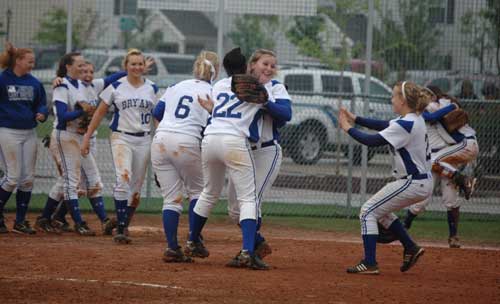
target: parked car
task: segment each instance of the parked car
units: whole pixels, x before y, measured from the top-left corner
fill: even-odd
[[[47,84],[52,82],[56,75],[57,65],[61,56],[65,55],[65,49],[60,47],[54,46],[47,47],[35,47],[33,48],[35,55],[35,66],[32,71],[31,74],[39,79],[42,83]]]
[[[144,53],[145,55],[153,58],[155,62],[147,76],[151,80],[156,83],[159,87],[167,87],[178,82],[192,77],[192,72],[195,56],[191,55],[172,53],[157,53]],[[126,50],[112,50],[86,49],[81,52],[86,59],[94,64],[95,68],[95,77],[105,77],[122,69],[122,63],[123,59],[126,54]]]
[[[455,96],[460,96],[462,86],[465,80],[469,80],[473,86],[474,93],[478,99],[485,99],[484,92],[484,86],[489,83],[494,84],[498,88],[500,88],[500,77],[495,75],[487,74],[464,74],[458,73],[455,74],[439,77],[430,80],[424,85],[431,85],[439,87],[443,91],[450,95]]]
[[[286,155],[290,156],[294,162],[301,164],[315,164],[323,155],[323,151],[334,150],[338,147],[346,153],[348,145],[348,136],[337,128],[337,117],[340,104],[350,109],[354,103],[354,113],[363,114],[364,98],[363,100],[365,75],[352,72],[344,72],[320,69],[301,69],[293,68],[280,70],[277,80],[286,85],[292,98],[292,119],[281,131],[282,136],[281,141]],[[387,120],[394,117],[390,97],[392,92],[390,88],[378,79],[372,78],[370,82],[370,96],[368,100],[368,116]],[[355,141],[353,162],[358,165],[361,161],[361,145]],[[378,151],[383,149],[369,149],[368,157],[369,159]]]

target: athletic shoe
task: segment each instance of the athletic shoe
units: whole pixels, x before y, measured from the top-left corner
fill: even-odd
[[[12,231],[16,233],[25,234],[30,234],[28,235],[36,234],[36,231],[32,229],[28,221],[24,220],[26,221],[19,223],[14,223],[13,229]]]
[[[131,243],[131,239],[127,236],[123,234],[117,234],[113,237],[113,241],[116,243],[121,244],[127,244]]]
[[[77,233],[83,236],[94,236],[96,235],[95,232],[90,229],[85,221],[84,221],[79,224],[75,224],[74,228]]]
[[[407,249],[404,250],[403,259],[403,263],[400,269],[401,272],[405,272],[415,265],[421,255],[422,256],[424,253],[424,249],[420,247],[416,244],[413,248],[406,250]]]
[[[189,257],[194,257],[205,258],[209,256],[209,251],[207,250],[202,242],[186,241],[186,246],[184,250],[184,254]]]
[[[269,255],[272,253],[272,249],[268,243],[264,240],[258,244],[257,245],[255,249],[255,255],[262,259],[268,255]]]
[[[8,230],[3,219],[4,218],[0,219],[0,234],[7,233],[8,233]]]
[[[356,274],[362,274],[377,275],[381,272],[379,272],[378,264],[373,265],[369,265],[363,260],[361,260],[357,265],[347,268],[347,273]]]
[[[115,218],[110,218],[112,219],[107,218],[103,223],[102,225],[103,235],[112,235],[113,229],[115,229],[117,226],[117,222]]]
[[[73,227],[72,229],[70,225],[68,222],[64,220],[55,219],[53,220],[52,221],[52,226],[54,227],[61,232],[74,232]]]
[[[247,250],[242,250],[242,251],[232,259],[226,265],[227,267],[240,268],[249,268],[255,270],[269,270],[270,268],[269,266],[256,255],[250,255]]]
[[[166,249],[163,254],[163,261],[167,263],[191,263],[195,261],[191,258],[185,255],[180,246],[176,250],[169,248]]]
[[[59,231],[54,227],[52,225],[49,219],[39,216],[37,219],[34,226],[37,230],[48,233],[59,233]]]
[[[460,248],[461,246],[461,244],[458,237],[457,236],[453,236],[448,239],[448,243],[450,248]]]

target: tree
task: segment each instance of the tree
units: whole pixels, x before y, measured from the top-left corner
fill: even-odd
[[[492,30],[491,34],[496,48],[496,54],[497,72],[500,76],[500,1],[496,0],[487,0],[487,8],[484,12],[484,18],[488,20],[491,25]]]
[[[61,29],[66,29],[67,19],[67,13],[65,9],[53,7],[40,22],[38,31],[35,35],[36,40],[43,45],[53,45],[63,47],[66,45],[66,36],[65,31],[61,31]],[[92,27],[94,24],[98,23],[98,16],[90,9],[86,9],[84,13],[79,15],[75,21],[72,28],[72,42],[73,48],[78,49],[84,48],[91,33]]]
[[[480,73],[484,73],[484,67],[485,55],[489,50],[495,48],[491,42],[494,31],[491,29],[491,25],[485,17],[485,10],[480,10],[479,12],[467,11],[461,18],[461,25],[460,29],[463,33],[468,35],[464,42],[469,48],[470,55],[478,60],[480,64]]]
[[[228,33],[229,38],[232,40],[233,44],[240,47],[243,53],[247,58],[256,50],[260,48],[274,49],[275,45],[273,33],[276,33],[279,25],[278,17],[275,16],[263,18],[259,16],[246,14],[235,19],[234,24],[235,30]]]
[[[381,37],[374,42],[374,50],[375,54],[383,58],[390,67],[399,71],[403,72],[409,69],[426,69],[437,68],[435,51],[437,40],[441,33],[430,20],[428,2],[417,0],[400,1],[399,12],[401,19],[399,22],[391,18],[394,14],[390,11],[382,18]]]

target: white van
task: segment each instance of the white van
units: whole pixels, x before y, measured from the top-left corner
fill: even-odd
[[[280,70],[276,79],[287,86],[292,99],[292,119],[281,131],[282,136],[281,141],[285,154],[291,157],[294,162],[301,164],[315,164],[322,156],[324,151],[335,150],[337,146],[345,152],[347,151],[348,137],[343,131],[339,132],[340,137],[337,136],[337,121],[339,104],[351,110],[351,103],[355,104],[354,113],[362,116],[364,99],[363,99],[365,75],[353,72],[345,72],[322,69],[305,69],[294,68]],[[392,111],[391,98],[392,89],[379,80],[372,77],[370,83],[370,92],[367,117],[389,120],[396,116]],[[353,162],[358,165],[361,161],[361,145],[355,142]],[[380,149],[369,149],[369,159],[378,151],[387,151]]]
[[[164,88],[183,80],[192,78],[192,73],[195,56],[193,55],[170,53],[161,53],[157,52],[149,53],[145,52],[143,55],[154,58],[155,62],[147,76],[151,80],[159,87]],[[126,54],[126,50],[114,50],[86,49],[81,52],[85,59],[93,63],[95,68],[95,78],[105,77],[118,71],[123,70],[122,65],[123,58]]]

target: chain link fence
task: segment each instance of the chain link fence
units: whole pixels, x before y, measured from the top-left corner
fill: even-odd
[[[471,125],[476,129],[480,150],[479,158],[464,170],[478,177],[478,186],[472,198],[463,202],[462,210],[468,215],[487,220],[499,219],[500,127],[500,2],[493,0],[376,0],[372,1],[356,0],[271,0],[200,0],[196,1],[152,0],[2,0],[0,10],[0,34],[17,46],[35,48],[37,62],[33,74],[45,83],[49,96],[57,59],[69,49],[81,51],[95,66],[95,77],[103,77],[119,70],[121,60],[129,47],[139,48],[155,59],[155,65],[147,76],[163,89],[175,82],[190,78],[194,57],[202,50],[216,51],[221,55],[238,45],[247,56],[260,47],[276,50],[280,69],[277,79],[288,86],[293,101],[293,120],[280,130],[285,157],[278,178],[265,198],[264,213],[276,215],[331,216],[356,216],[360,205],[388,181],[391,175],[391,159],[386,148],[364,149],[338,129],[337,124],[338,109],[342,105],[361,115],[384,119],[394,118],[390,101],[392,86],[398,80],[410,80],[422,85],[435,85],[459,99],[470,114]],[[97,158],[106,196],[112,196],[114,171],[108,139],[109,131],[104,122],[99,130]],[[57,172],[49,152],[40,142],[36,172],[35,193],[46,194],[55,182]],[[148,172],[148,180],[143,186],[142,209],[160,210],[161,196]],[[445,210],[441,203],[440,193],[436,192],[428,209],[432,215]],[[52,126],[50,120],[38,127],[39,138],[51,133]],[[43,195],[34,198],[45,200]]]

